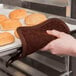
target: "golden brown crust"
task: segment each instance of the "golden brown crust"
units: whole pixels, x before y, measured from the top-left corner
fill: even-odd
[[[4,15],[0,14],[0,22],[1,22],[7,19],[8,18]]]
[[[0,33],[0,46],[2,46],[13,43],[15,40],[14,36],[10,33],[8,32],[2,32],[4,33]]]
[[[12,19],[21,19],[26,17],[27,15],[27,14],[26,10],[22,9],[17,9],[15,10],[11,12],[10,11],[9,17]]]
[[[24,21],[27,26],[33,26],[41,23],[45,21],[46,20],[47,20],[46,16],[44,14],[38,13],[33,13],[35,14],[28,15],[25,19]]]
[[[2,22],[1,23],[1,30],[14,30],[18,27],[22,26],[22,25],[19,20],[8,19]]]

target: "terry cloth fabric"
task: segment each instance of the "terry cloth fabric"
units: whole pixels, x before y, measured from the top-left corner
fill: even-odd
[[[69,33],[70,32],[68,26],[61,20],[57,18],[52,18],[50,19],[49,19],[42,23],[35,26],[25,27],[19,27],[17,30],[18,33],[20,37],[22,44],[22,55],[21,56],[23,57],[28,55],[32,53],[37,51],[45,46],[51,41],[57,38],[53,36],[46,33],[46,30],[53,30],[54,29],[62,32]]]

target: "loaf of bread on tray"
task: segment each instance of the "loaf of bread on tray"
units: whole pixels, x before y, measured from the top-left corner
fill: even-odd
[[[32,14],[31,14],[26,17],[25,18],[24,23],[25,21],[26,26],[33,26],[41,23],[45,21],[46,19],[47,21],[47,17],[43,14],[39,13],[34,13]]]
[[[18,20],[8,19],[6,20],[1,22],[0,24],[1,30],[7,30],[5,31],[10,30],[14,30],[18,27],[22,26],[21,22]]]
[[[0,23],[3,21],[7,19],[8,18],[4,15],[0,14]]]
[[[9,13],[9,17],[12,19],[21,19],[26,17],[27,15],[27,13],[25,9],[18,9],[14,10]]]
[[[15,40],[14,36],[10,33],[8,32],[2,32],[4,33],[0,33],[0,46],[2,46],[13,43]]]

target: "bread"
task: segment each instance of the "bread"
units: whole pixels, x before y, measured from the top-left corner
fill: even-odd
[[[0,23],[3,21],[7,19],[8,18],[4,15],[0,14]]]
[[[19,38],[19,36],[17,32],[18,31],[14,31],[14,35],[15,33],[16,38]]]
[[[12,19],[21,19],[26,17],[27,15],[27,14],[26,10],[22,9],[15,9],[17,10],[13,10],[13,11],[9,13],[9,17]]]
[[[0,46],[3,46],[14,42],[15,41],[14,37],[11,33],[7,32],[2,32],[4,33],[0,33]]]
[[[22,24],[21,25],[20,21],[11,19],[8,19],[2,22],[1,23],[1,30],[15,30],[16,28],[21,26]]]
[[[28,15],[27,18],[26,16],[24,21],[27,26],[33,26],[41,23],[45,21],[46,20],[47,20],[46,16],[43,14],[39,13],[35,13],[30,15]]]

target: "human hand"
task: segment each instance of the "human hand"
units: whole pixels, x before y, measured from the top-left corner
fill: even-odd
[[[52,30],[47,30],[47,33],[50,35],[56,36],[57,38],[57,39],[52,41],[49,43],[43,48],[41,50],[45,51],[46,50],[51,50],[49,51],[53,54],[61,55],[65,55],[76,56],[76,39],[74,38],[70,35],[63,32],[61,32],[54,30],[50,31]]]

